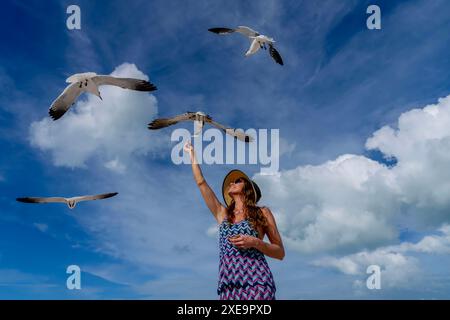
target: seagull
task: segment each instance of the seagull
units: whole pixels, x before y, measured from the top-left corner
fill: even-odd
[[[48,198],[40,197],[31,197],[17,198],[16,200],[20,202],[29,203],[63,203],[67,204],[70,209],[74,209],[77,203],[82,201],[86,201],[103,199],[113,197],[119,193],[115,192],[114,193],[110,193],[95,195],[91,195],[74,197],[70,198],[58,197],[46,197]]]
[[[66,79],[66,83],[70,83],[58,97],[53,102],[49,110],[49,115],[55,120],[61,118],[75,102],[79,95],[84,92],[92,93],[102,99],[98,87],[104,85],[111,85],[120,87],[125,89],[129,89],[139,91],[152,91],[156,90],[156,86],[149,82],[144,80],[129,78],[118,78],[106,75],[98,75],[93,72],[83,73],[75,74]]]
[[[207,31],[222,35],[237,32],[247,37],[252,41],[249,49],[245,54],[245,56],[249,56],[255,54],[259,49],[263,49],[267,50],[267,44],[269,47],[269,53],[276,63],[284,66],[281,56],[278,51],[274,48],[273,44],[275,43],[274,39],[261,34],[250,28],[245,26],[240,26],[236,29],[224,28],[211,28]]]
[[[153,130],[159,129],[170,126],[182,121],[194,121],[197,125],[197,129],[194,134],[195,137],[200,133],[205,123],[208,123],[220,129],[226,133],[242,141],[246,142],[250,142],[254,140],[252,136],[244,134],[244,133],[223,125],[212,120],[210,116],[200,111],[196,112],[187,111],[186,113],[175,116],[171,118],[162,118],[153,120],[148,126],[148,129]]]

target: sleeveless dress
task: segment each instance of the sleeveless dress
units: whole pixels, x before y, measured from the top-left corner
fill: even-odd
[[[218,287],[217,291],[220,300],[275,300],[275,296],[276,288],[271,271],[269,267],[264,254],[255,248],[245,249],[239,249],[232,244],[228,239],[228,237],[239,234],[248,235],[258,237],[258,233],[251,225],[247,219],[242,220],[234,224],[229,223],[226,217],[219,227],[219,246],[220,252],[219,275]]]

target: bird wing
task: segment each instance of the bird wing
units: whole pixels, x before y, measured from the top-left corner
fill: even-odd
[[[284,65],[283,61],[280,54],[279,53],[273,46],[272,44],[269,44],[269,52],[271,56],[275,61],[277,63],[281,65]]]
[[[258,41],[256,40],[258,39],[254,39],[251,44],[249,49],[248,50],[245,55],[247,56],[255,53],[260,49],[260,45]]]
[[[219,27],[215,28],[211,28],[207,30],[209,31],[218,34],[229,34],[235,32],[235,30],[234,29]]]
[[[210,117],[208,120],[208,117],[205,121],[210,123],[212,125],[222,130],[226,133],[244,142],[252,142],[254,138],[249,135],[244,134],[246,133],[241,132],[229,127],[227,127],[215,121],[213,121]]]
[[[85,201],[90,201],[95,200],[104,199],[116,196],[119,193],[115,192],[114,193],[110,193],[95,195],[89,195],[77,197],[74,197],[67,200],[72,200],[76,202]]]
[[[16,200],[20,202],[29,203],[66,203],[66,199],[61,197],[25,197],[21,198],[17,198]]]
[[[74,103],[78,96],[84,91],[85,91],[83,86],[81,89],[79,83],[70,83],[64,90],[53,102],[49,110],[49,114],[52,118],[54,120],[61,118]]]
[[[86,73],[82,73],[74,74],[66,79],[67,84],[68,83],[72,83],[81,81],[85,79],[95,77],[97,74],[94,72],[84,72]]]
[[[110,76],[103,75],[99,75],[92,78],[92,79],[97,86],[106,85],[111,85],[120,87],[125,89],[129,89],[139,91],[153,91],[157,89],[155,85],[145,80],[130,78],[118,78]]]
[[[148,129],[153,130],[163,128],[168,126],[173,125],[181,121],[194,120],[195,118],[195,113],[193,112],[186,112],[186,113],[175,116],[171,118],[161,118],[153,120],[152,122],[148,124]]]
[[[238,28],[234,31],[240,33],[248,37],[255,37],[261,35],[258,32],[246,26],[238,26]]]

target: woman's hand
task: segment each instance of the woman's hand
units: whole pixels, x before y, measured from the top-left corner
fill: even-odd
[[[191,155],[193,155],[194,151],[194,147],[192,146],[191,142],[186,142],[183,149],[184,149],[185,152],[187,152]]]
[[[190,141],[186,142],[183,149],[184,149],[184,151],[188,153],[190,157],[192,165],[197,164],[195,153],[195,150]]]
[[[240,249],[245,249],[256,248],[260,240],[261,239],[252,236],[246,235],[239,235],[235,237],[229,237],[229,241],[235,246]]]

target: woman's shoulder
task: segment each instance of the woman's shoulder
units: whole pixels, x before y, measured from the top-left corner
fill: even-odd
[[[269,207],[265,206],[260,206],[261,211],[265,216],[270,215],[272,215],[272,213]]]
[[[274,218],[273,213],[271,211],[269,207],[265,206],[261,206],[260,208],[263,215],[269,223],[270,222],[274,220]]]

